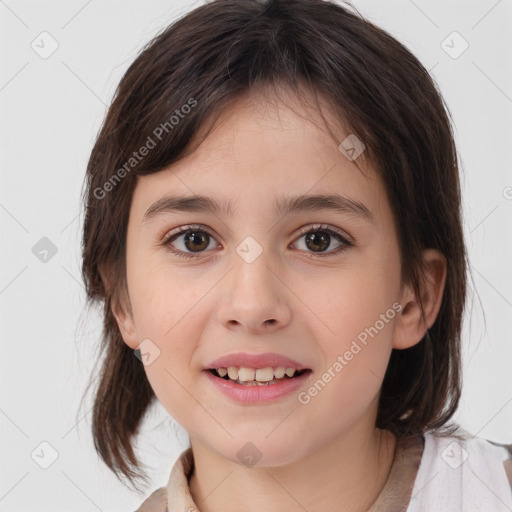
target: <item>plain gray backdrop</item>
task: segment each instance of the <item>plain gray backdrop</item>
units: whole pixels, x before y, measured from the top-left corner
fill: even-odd
[[[84,315],[84,290],[80,275],[80,240],[81,232],[80,193],[88,155],[118,81],[143,45],[172,20],[202,3],[182,0],[120,1],[78,0],[58,1],[0,0],[1,67],[0,72],[1,133],[0,138],[1,185],[0,194],[1,256],[0,267],[0,329],[1,341],[0,444],[1,448],[0,511],[63,511],[72,509],[77,512],[98,510],[121,511],[135,510],[145,498],[123,487],[95,454],[90,433],[90,402],[77,411],[92,367],[101,331],[99,314]],[[465,232],[473,275],[464,330],[464,395],[456,419],[474,435],[501,442],[512,442],[511,322],[512,318],[512,171],[512,79],[510,53],[512,46],[512,1],[357,0],[353,2],[360,12],[400,40],[419,58],[437,82],[453,116],[461,163]],[[146,421],[136,452],[149,467],[153,490],[165,484],[177,456],[189,445],[187,436],[158,403]]]

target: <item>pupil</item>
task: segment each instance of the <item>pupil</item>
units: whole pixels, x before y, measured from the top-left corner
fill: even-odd
[[[190,232],[185,235],[185,246],[190,250],[194,250],[194,248],[199,250],[204,249],[208,246],[208,234],[205,233],[201,234],[197,234],[202,232]],[[194,241],[195,237],[202,239],[202,242],[197,243]],[[192,247],[189,247],[188,243],[192,241]],[[206,241],[206,244],[203,243]]]
[[[330,239],[330,235],[322,230],[317,232],[308,234],[306,237],[306,245],[311,249],[319,249],[320,252],[324,251],[328,248]],[[312,242],[317,247],[310,247]],[[320,245],[320,247],[317,246]]]

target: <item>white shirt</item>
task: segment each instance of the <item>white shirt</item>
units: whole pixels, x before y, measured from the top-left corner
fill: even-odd
[[[441,511],[446,512],[512,512],[511,468],[512,464],[512,445],[497,445],[480,438],[460,439],[455,436],[442,437],[426,432],[424,451],[418,471],[407,512]]]
[[[512,512],[512,444],[498,445],[481,438],[473,438],[460,428],[452,435],[444,436],[431,432],[406,438],[399,439],[388,478],[382,490],[368,512]],[[188,448],[182,452],[173,467],[166,487],[161,487],[152,493],[136,512],[188,512],[199,509],[190,493],[189,478],[194,470],[193,452]]]

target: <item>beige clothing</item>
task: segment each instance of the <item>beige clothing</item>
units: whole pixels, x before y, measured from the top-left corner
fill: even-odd
[[[439,498],[439,490],[443,484],[447,486],[447,478],[435,478],[443,471],[448,471],[449,479],[453,473],[456,482],[463,481],[456,476],[462,473],[462,468],[478,468],[477,456],[469,448],[475,446],[491,453],[491,457],[481,461],[487,466],[492,465],[501,482],[501,486],[498,491],[493,491],[493,499],[499,500],[499,505],[503,504],[503,510],[512,510],[508,506],[512,501],[512,445],[499,445],[479,438],[469,439],[466,447],[472,455],[459,466],[450,459],[454,456],[453,443],[459,440],[454,437],[440,437],[431,433],[398,440],[392,465],[388,478],[381,492],[368,512],[405,512],[412,509],[427,512],[439,512],[439,508],[432,508],[432,503]],[[194,512],[200,510],[191,496],[188,480],[194,469],[193,451],[189,448],[183,451],[173,467],[166,487],[162,487],[153,492],[142,504],[136,512]],[[448,491],[457,502],[457,495],[466,492],[466,487],[448,483]],[[495,510],[495,508],[484,509],[474,508],[469,504],[463,509],[456,509],[460,512],[476,510]],[[482,485],[482,490],[478,489],[474,492],[481,492],[485,499],[492,493]],[[470,503],[478,502],[479,496],[470,499]],[[467,453],[465,449],[461,449],[460,457]],[[469,495],[472,491],[467,489]]]

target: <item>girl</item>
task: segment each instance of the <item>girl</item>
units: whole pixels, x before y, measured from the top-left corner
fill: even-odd
[[[131,446],[146,412],[156,397],[189,434],[190,444],[172,468],[167,486],[152,493],[138,510],[146,512],[263,510],[270,511],[511,511],[511,446],[497,445],[470,435],[450,422],[460,399],[460,335],[465,302],[467,258],[462,229],[457,155],[447,109],[428,72],[402,44],[369,22],[337,4],[321,0],[213,0],[185,15],[147,45],[122,78],[90,157],[87,172],[83,242],[83,275],[89,299],[103,302],[105,351],[93,414],[93,435],[98,453],[117,476],[145,480]]]

